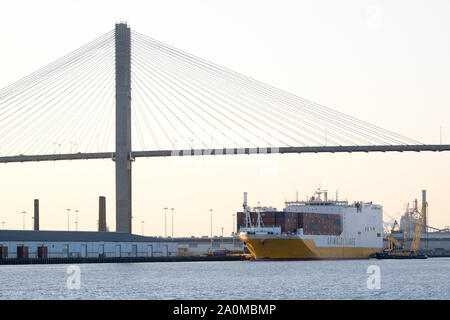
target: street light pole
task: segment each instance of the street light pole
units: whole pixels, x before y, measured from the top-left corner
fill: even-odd
[[[25,214],[28,212],[25,211],[20,212],[23,214],[23,230],[25,230]]]
[[[70,230],[69,219],[69,214],[71,210],[72,209],[66,209],[67,211],[67,222],[68,232]]]
[[[174,208],[171,208],[172,214],[172,239],[174,236]]]
[[[80,211],[76,210],[75,211],[76,215],[76,219],[75,223],[76,227],[76,231],[78,231],[78,212]]]
[[[233,249],[234,251],[235,243],[235,220],[236,214],[232,214],[233,218],[233,235],[232,233],[233,241]]]
[[[142,235],[144,235],[144,221],[141,221],[142,225]]]
[[[211,249],[213,245],[213,241],[212,226],[212,215],[213,209],[208,210],[210,211],[210,224],[211,240]]]
[[[208,210],[210,211],[210,227],[211,239],[213,238],[212,229],[212,215],[213,209]]]
[[[167,209],[169,208],[165,207],[163,208],[165,211],[165,238],[167,238]]]
[[[235,234],[235,224],[236,226],[235,221],[236,214],[232,214],[233,218],[233,237]]]

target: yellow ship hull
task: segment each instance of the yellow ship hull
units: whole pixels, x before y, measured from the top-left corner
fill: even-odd
[[[240,235],[240,237],[256,260],[300,260],[327,259],[368,259],[373,254],[380,251],[382,248],[352,247],[322,247],[316,246],[313,239],[287,238],[250,238]]]

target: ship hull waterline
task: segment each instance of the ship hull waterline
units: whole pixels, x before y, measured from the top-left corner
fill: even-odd
[[[256,260],[317,260],[360,259],[368,259],[376,253],[380,252],[381,248],[357,247],[340,246],[320,247],[315,245],[314,239],[296,238],[250,238],[243,235],[239,235],[246,246]]]

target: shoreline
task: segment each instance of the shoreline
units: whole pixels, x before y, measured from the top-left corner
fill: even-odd
[[[83,258],[79,257],[73,258],[30,258],[20,259],[16,258],[0,259],[0,265],[13,265],[36,264],[73,264],[96,263],[132,263],[155,262],[183,262],[226,261],[246,261],[245,257],[237,256],[226,256],[222,257],[214,256],[174,256],[172,257],[115,257],[93,258]]]

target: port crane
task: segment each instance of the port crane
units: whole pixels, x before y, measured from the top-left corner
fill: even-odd
[[[408,205],[406,225],[405,232],[402,244],[396,239],[391,235],[387,236],[388,242],[388,247],[383,253],[377,254],[377,258],[381,259],[392,258],[426,258],[426,255],[417,254],[420,247],[420,239],[423,228],[428,206],[427,201],[423,201],[421,210],[418,213],[418,218],[414,233],[413,242],[412,242],[410,250],[407,249],[407,234],[409,219],[408,217],[409,213],[409,205]]]
[[[402,249],[402,244],[400,242],[390,235],[389,235],[387,239],[388,239],[388,248],[386,250],[387,252],[391,252]]]
[[[427,210],[427,202],[423,202],[422,204],[422,208],[420,212],[418,222],[416,225],[416,227],[413,240],[410,251],[415,254],[418,250],[420,245],[420,238],[422,231],[424,223]]]

